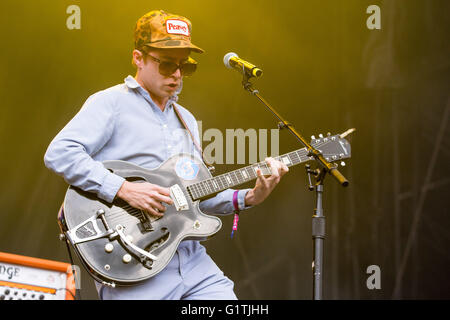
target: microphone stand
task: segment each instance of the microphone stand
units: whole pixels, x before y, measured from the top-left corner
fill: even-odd
[[[279,129],[286,129],[294,135],[308,151],[308,155],[313,157],[318,166],[317,170],[310,170],[310,166],[306,164],[306,168],[309,181],[309,190],[316,190],[316,206],[312,220],[313,256],[313,262],[312,266],[313,272],[313,300],[322,300],[322,281],[323,259],[323,243],[325,236],[325,218],[323,214],[323,208],[322,204],[324,189],[323,181],[327,173],[334,177],[340,185],[344,187],[348,186],[349,182],[337,169],[337,164],[333,164],[327,161],[319,151],[310,145],[300,133],[296,131],[292,124],[287,121],[260,95],[258,90],[254,89],[252,84],[249,80],[253,75],[245,70],[242,71],[243,77],[242,84],[244,88],[259,99],[279,121],[278,126]],[[315,176],[316,182],[314,187],[311,182],[311,175]]]

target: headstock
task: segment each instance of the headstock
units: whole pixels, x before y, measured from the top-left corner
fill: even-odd
[[[323,134],[319,134],[317,139],[314,135],[311,138],[311,145],[321,153],[325,159],[329,162],[335,162],[340,161],[342,166],[345,166],[345,162],[342,161],[344,159],[351,158],[351,147],[349,142],[344,138],[356,130],[354,129],[350,129],[345,132],[341,134],[333,135],[329,133],[325,136]]]

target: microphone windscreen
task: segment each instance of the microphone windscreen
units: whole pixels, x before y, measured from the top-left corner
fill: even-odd
[[[223,61],[226,67],[230,69],[232,69],[232,67],[229,63],[229,60],[233,57],[238,57],[238,55],[237,54],[233,52],[228,52],[230,53],[227,53],[224,57]]]

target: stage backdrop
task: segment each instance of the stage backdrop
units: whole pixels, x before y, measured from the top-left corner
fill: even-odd
[[[356,0],[336,1],[177,1],[61,0],[17,1],[8,0],[0,2],[0,139],[2,172],[0,186],[0,251],[68,262],[65,245],[59,241],[56,217],[67,187],[65,181],[44,167],[43,156],[50,141],[76,113],[91,94],[122,82],[127,75],[136,75],[131,60],[135,21],[153,8],[190,17],[193,24],[192,40],[207,53],[192,55],[199,63],[198,72],[186,81],[179,101],[201,121],[203,134],[214,128],[225,137],[227,129],[255,130],[258,139],[269,133],[266,145],[270,151],[270,129],[276,129],[277,122],[258,100],[242,89],[240,75],[224,67],[222,60],[226,53],[232,51],[263,69],[264,75],[254,82],[262,95],[304,136],[342,132],[350,128],[357,130],[350,138],[353,158],[340,170],[350,181],[349,188],[341,188],[330,176],[325,179],[324,213],[326,217],[326,234],[324,260],[324,299],[385,299],[450,298],[449,249],[450,236],[449,199],[450,184],[449,101],[449,1]],[[292,168],[270,197],[262,204],[242,213],[237,234],[231,240],[232,216],[223,217],[223,229],[212,239],[204,243],[209,253],[228,277],[234,281],[237,295],[242,299],[310,299],[312,295],[312,253],[311,220],[314,211],[314,193],[308,190],[304,165]],[[277,138],[279,154],[302,147],[287,131],[281,130]],[[98,299],[91,277],[82,271],[82,298]],[[218,174],[240,167],[236,154],[232,163],[226,163],[224,141],[223,160],[216,164]],[[203,147],[211,143],[203,136]]]

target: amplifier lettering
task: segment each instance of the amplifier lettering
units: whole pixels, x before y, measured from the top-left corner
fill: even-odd
[[[10,280],[14,277],[15,277],[19,276],[20,268],[17,267],[7,266],[0,264],[0,275],[6,275],[8,276],[8,280]]]

